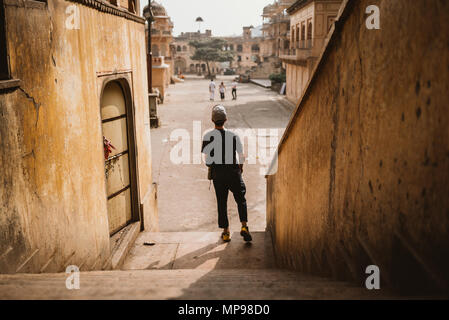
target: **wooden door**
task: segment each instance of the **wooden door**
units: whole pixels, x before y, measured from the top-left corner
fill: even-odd
[[[105,162],[105,166],[109,230],[111,235],[115,233],[127,225],[133,218],[132,189],[133,184],[131,180],[132,175],[130,171],[130,147],[128,121],[129,112],[127,106],[124,94],[120,83],[113,81],[106,85],[104,89],[101,101],[101,114],[103,135],[110,143],[114,147]]]

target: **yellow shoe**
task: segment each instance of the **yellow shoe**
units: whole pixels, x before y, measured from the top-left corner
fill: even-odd
[[[249,231],[249,229],[246,225],[246,227],[242,226],[241,233],[240,233],[241,235],[244,239],[244,241],[248,242],[252,241],[252,237]]]
[[[225,242],[230,242],[231,240],[230,233],[227,233],[223,232],[222,235],[222,240]]]

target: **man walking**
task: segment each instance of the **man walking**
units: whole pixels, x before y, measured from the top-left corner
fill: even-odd
[[[253,241],[247,225],[248,220],[247,215],[247,205],[245,196],[246,192],[246,187],[242,178],[243,168],[243,164],[245,160],[243,153],[243,147],[239,137],[233,133],[225,129],[224,125],[227,120],[227,114],[225,108],[220,105],[216,105],[212,111],[212,120],[215,125],[215,129],[207,133],[203,138],[202,151],[206,156],[206,164],[211,172],[211,176],[214,186],[217,200],[218,212],[218,222],[219,228],[223,228],[222,239],[225,243],[231,241],[227,209],[227,200],[229,191],[231,191],[237,204],[240,221],[242,225],[240,234],[246,242]],[[237,153],[239,158],[237,163]]]
[[[221,81],[220,87],[219,85],[219,89],[221,100],[222,101],[226,100],[225,99],[225,96],[226,88],[223,81],[222,83]]]
[[[238,85],[236,81],[234,80],[232,83],[232,92],[233,100],[237,100],[237,85]]]
[[[210,96],[210,101],[214,101],[214,98],[216,86],[216,85],[212,78],[209,86]]]

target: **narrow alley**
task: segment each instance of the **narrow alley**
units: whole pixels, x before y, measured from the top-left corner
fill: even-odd
[[[195,0],[0,0],[0,300],[98,300],[175,300],[174,305],[186,300],[285,300],[357,300],[448,299],[449,293],[449,98],[449,1],[372,0]],[[167,312],[185,316],[177,310],[166,308]]]

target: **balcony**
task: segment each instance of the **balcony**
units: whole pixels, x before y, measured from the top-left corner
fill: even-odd
[[[309,39],[310,40],[302,40],[295,43],[295,47],[284,49],[279,58],[285,62],[305,62],[309,59],[314,58],[318,56],[317,47],[314,47],[313,40]]]
[[[299,49],[312,49],[313,47],[313,39],[308,39],[306,40],[301,40],[297,42],[296,43],[296,48]]]
[[[290,16],[288,15],[280,15],[272,17],[270,22],[273,24],[287,23],[290,22]]]
[[[171,31],[164,31],[156,29],[152,29],[151,32],[152,36],[161,37],[172,37]]]

